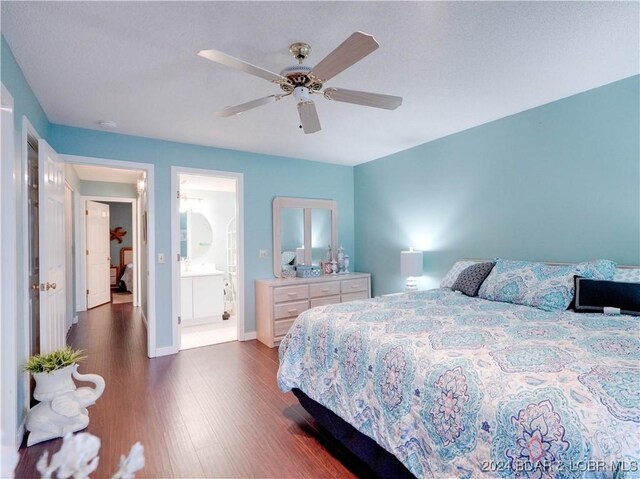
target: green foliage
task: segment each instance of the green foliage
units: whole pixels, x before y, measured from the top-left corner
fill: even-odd
[[[84,350],[73,350],[69,347],[66,347],[41,356],[41,354],[30,357],[25,366],[25,370],[31,373],[40,373],[44,372],[49,373],[53,371],[61,369],[74,363],[82,361],[87,357],[83,355]]]

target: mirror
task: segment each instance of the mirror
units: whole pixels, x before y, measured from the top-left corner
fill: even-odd
[[[213,238],[213,233],[211,225],[205,216],[201,213],[189,210],[180,213],[180,257],[192,262],[196,261],[207,253],[211,247]]]
[[[274,260],[273,269],[275,277],[289,277],[295,275],[295,265],[299,264],[312,265],[319,265],[321,261],[325,261],[328,246],[331,246],[332,254],[336,254],[338,245],[337,228],[337,203],[332,200],[322,200],[276,197],[273,202],[273,229],[274,247],[273,256]]]

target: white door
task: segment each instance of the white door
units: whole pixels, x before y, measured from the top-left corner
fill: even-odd
[[[38,143],[39,216],[38,222],[39,236],[40,306],[40,352],[44,354],[65,346],[66,285],[65,264],[65,210],[64,206],[65,195],[64,166],[62,161],[51,147],[42,138]]]
[[[109,206],[105,204],[87,200],[85,205],[86,231],[86,247],[87,269],[86,273],[87,283],[87,309],[109,302],[111,298],[110,289],[110,238],[109,233],[110,223]]]

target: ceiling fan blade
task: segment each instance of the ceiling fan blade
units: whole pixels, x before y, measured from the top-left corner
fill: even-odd
[[[200,50],[197,55],[217,63],[254,75],[272,82],[276,82],[282,80],[286,79],[280,75],[243,61],[231,56],[216,50]]]
[[[321,127],[314,102],[312,101],[304,101],[298,103],[297,106],[300,118],[301,124],[303,128],[305,134],[314,133],[321,130]]]
[[[362,32],[356,32],[349,36],[346,40],[330,53],[319,63],[313,68],[310,74],[324,82],[330,79],[377,49],[379,45],[372,35],[369,35]]]
[[[399,107],[402,103],[402,97],[366,92],[337,88],[326,88],[324,91],[324,95],[327,99],[378,108],[393,110]]]
[[[239,114],[243,112],[266,104],[275,101],[281,97],[281,95],[271,95],[266,97],[265,97],[241,104],[239,105],[227,107],[215,113],[218,116],[223,117],[227,117]]]

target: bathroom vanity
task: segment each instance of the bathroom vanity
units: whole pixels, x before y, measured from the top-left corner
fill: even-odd
[[[217,270],[210,271],[187,271],[181,273],[181,325],[188,326],[222,321],[222,316],[224,312],[224,272]]]

